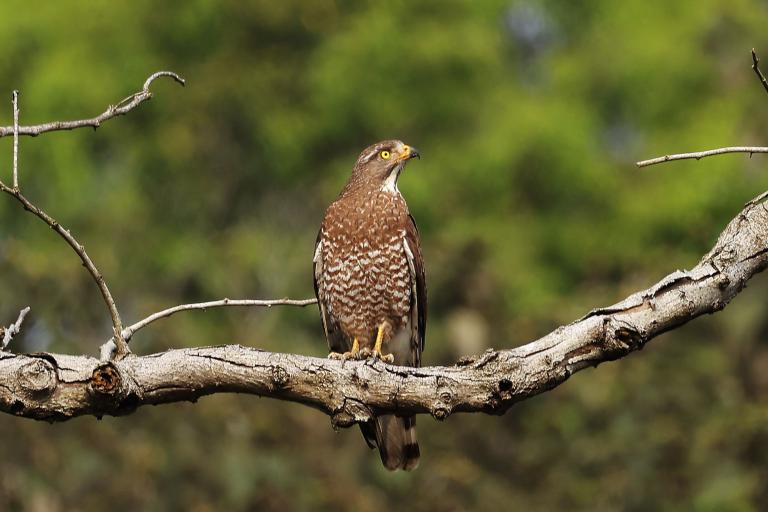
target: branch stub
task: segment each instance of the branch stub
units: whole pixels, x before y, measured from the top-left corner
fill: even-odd
[[[24,393],[32,397],[39,398],[50,395],[55,389],[58,383],[58,377],[55,367],[48,361],[44,359],[37,358],[25,364],[18,369],[17,374],[17,381]]]

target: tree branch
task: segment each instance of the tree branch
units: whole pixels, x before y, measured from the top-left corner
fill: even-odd
[[[225,298],[220,300],[197,303],[184,304],[175,306],[155,313],[126,328],[122,332],[125,342],[129,342],[134,333],[157,320],[171,316],[176,313],[181,311],[200,310],[206,310],[210,308],[225,307],[253,307],[253,306],[270,308],[274,306],[296,306],[303,307],[317,303],[317,299],[268,299],[264,300],[250,299],[231,299]],[[107,360],[111,358],[116,348],[113,337],[100,347],[100,356],[102,360]]]
[[[131,353],[122,335],[122,324],[116,304],[102,274],[95,265],[85,250],[84,246],[77,241],[74,236],[57,221],[41,209],[29,201],[18,188],[11,188],[0,180],[0,191],[4,192],[15,198],[26,210],[39,218],[64,239],[79,257],[99,289],[109,313],[113,326],[113,334],[117,349],[115,355],[119,358]]]
[[[18,172],[18,167],[19,125],[18,91],[14,90],[12,94],[13,116],[14,121],[13,130],[13,161],[12,165],[13,173],[13,189],[19,189]]]
[[[4,350],[12,340],[14,336],[20,332],[22,324],[26,316],[30,312],[30,307],[25,307],[20,311],[16,321],[7,327],[0,327],[0,347],[0,351]]]
[[[751,54],[753,63],[752,68],[763,86],[767,93],[768,91],[768,82],[765,77],[762,73],[758,66],[759,60],[757,56],[754,47],[751,51]]]
[[[750,157],[756,153],[768,153],[768,147],[747,147],[742,146],[738,147],[727,147],[703,151],[697,152],[677,154],[667,155],[637,162],[636,164],[639,168],[675,160],[692,159],[698,160],[705,157],[729,153],[749,153]]]
[[[19,126],[18,135],[38,136],[43,133],[53,131],[71,130],[86,127],[98,128],[104,122],[118,116],[124,115],[152,97],[152,92],[148,89],[157,78],[165,76],[170,77],[183,86],[185,85],[185,80],[176,73],[169,71],[159,71],[150,76],[145,82],[142,90],[131,95],[122,100],[116,106],[110,105],[101,115],[88,119],[69,121],[56,121],[33,126]],[[14,126],[0,127],[0,138],[14,133]]]
[[[401,414],[428,413],[441,420],[454,412],[504,413],[512,404],[554,388],[584,368],[620,358],[640,349],[650,340],[701,315],[720,311],[743,289],[750,278],[768,267],[768,191],[749,203],[728,225],[711,251],[691,271],[675,271],[650,288],[640,291],[609,307],[595,309],[582,318],[531,343],[509,350],[490,350],[480,356],[464,358],[456,366],[412,368],[388,365],[378,361],[338,361],[297,355],[273,353],[240,346],[224,346],[175,350],[143,357],[133,356],[105,363],[91,357],[48,354],[17,355],[0,352],[0,411],[21,416],[52,421],[83,415],[117,415],[130,413],[139,406],[190,400],[220,392],[248,393],[302,403],[328,413],[337,428],[368,420],[373,413],[396,412]]]

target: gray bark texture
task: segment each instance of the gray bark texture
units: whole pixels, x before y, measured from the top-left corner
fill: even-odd
[[[378,361],[340,361],[266,351],[235,345],[180,349],[144,356],[129,355],[121,360],[104,362],[92,357],[44,353],[21,354],[0,351],[0,411],[37,420],[60,421],[83,415],[126,415],[143,405],[195,400],[202,396],[223,392],[245,393],[303,403],[328,413],[334,426],[346,427],[369,419],[373,413],[396,412],[400,414],[429,413],[440,421],[455,412],[504,413],[512,404],[554,388],[581,369],[620,358],[642,348],[648,341],[705,313],[719,312],[744,288],[748,280],[768,266],[768,191],[749,203],[728,225],[713,248],[692,270],[672,272],[656,284],[613,305],[591,311],[587,315],[535,341],[513,349],[489,350],[481,355],[463,358],[455,366],[411,368],[388,365]]]

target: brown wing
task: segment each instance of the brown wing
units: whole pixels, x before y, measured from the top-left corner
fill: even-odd
[[[412,292],[412,331],[411,342],[418,349],[417,366],[420,366],[420,356],[425,346],[426,323],[427,317],[427,292],[424,262],[421,249],[419,231],[413,218],[409,213],[409,221],[406,227],[406,241],[408,249],[408,259],[414,284]]]
[[[338,324],[328,310],[328,306],[323,300],[320,293],[320,288],[323,277],[322,240],[322,227],[317,236],[313,261],[313,280],[315,295],[318,301],[324,331],[330,351],[341,353],[347,352],[351,349],[351,345],[347,337],[343,335]]]

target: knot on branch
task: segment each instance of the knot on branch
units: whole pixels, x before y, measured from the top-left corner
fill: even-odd
[[[438,401],[434,403],[430,411],[431,414],[436,420],[441,421],[445,420],[451,414],[456,397],[456,391],[454,388],[455,382],[443,377],[438,376],[436,378]]]
[[[52,394],[58,383],[58,377],[56,369],[53,364],[46,360],[41,358],[36,358],[31,361],[21,366],[17,371],[17,382],[21,388],[22,392],[32,398],[43,398]]]
[[[99,413],[103,412],[116,415],[129,413],[136,409],[140,402],[140,398],[131,391],[131,384],[125,373],[115,363],[109,361],[101,363],[94,368],[88,385],[88,389],[94,403],[97,417],[100,417]]]
[[[353,415],[343,410],[331,415],[331,425],[334,430],[339,430],[343,428],[348,428],[352,426],[356,423]]]
[[[623,322],[620,326],[613,331],[613,338],[619,343],[621,348],[627,352],[636,350],[642,348],[645,342],[645,337],[633,326],[627,323]]]
[[[277,366],[273,366],[271,369],[271,377],[273,389],[281,389],[285,387],[288,383],[290,379],[287,371],[283,367]]]
[[[113,396],[119,393],[122,388],[122,378],[116,366],[110,362],[104,362],[97,366],[94,370],[92,374],[90,385],[93,392],[99,395]]]
[[[349,398],[345,398],[341,406],[331,414],[331,424],[334,430],[338,430],[342,428],[348,428],[358,423],[364,423],[372,419],[374,416],[371,410],[364,404],[357,400]]]
[[[128,394],[128,384],[120,371],[116,365],[109,360],[98,365],[93,371],[89,385],[89,389],[97,400],[114,405],[118,405],[124,400]]]
[[[648,337],[643,333],[639,331],[637,327],[626,321],[611,316],[604,319],[605,338],[604,340],[606,352],[614,359],[621,357],[633,351],[642,349]]]
[[[506,370],[500,375],[506,375],[490,386],[491,388],[488,397],[485,402],[484,412],[495,415],[503,415],[513,403],[516,395],[519,391],[512,379],[505,377],[513,375],[515,371],[518,371],[519,365],[515,364],[509,366],[515,370]]]

